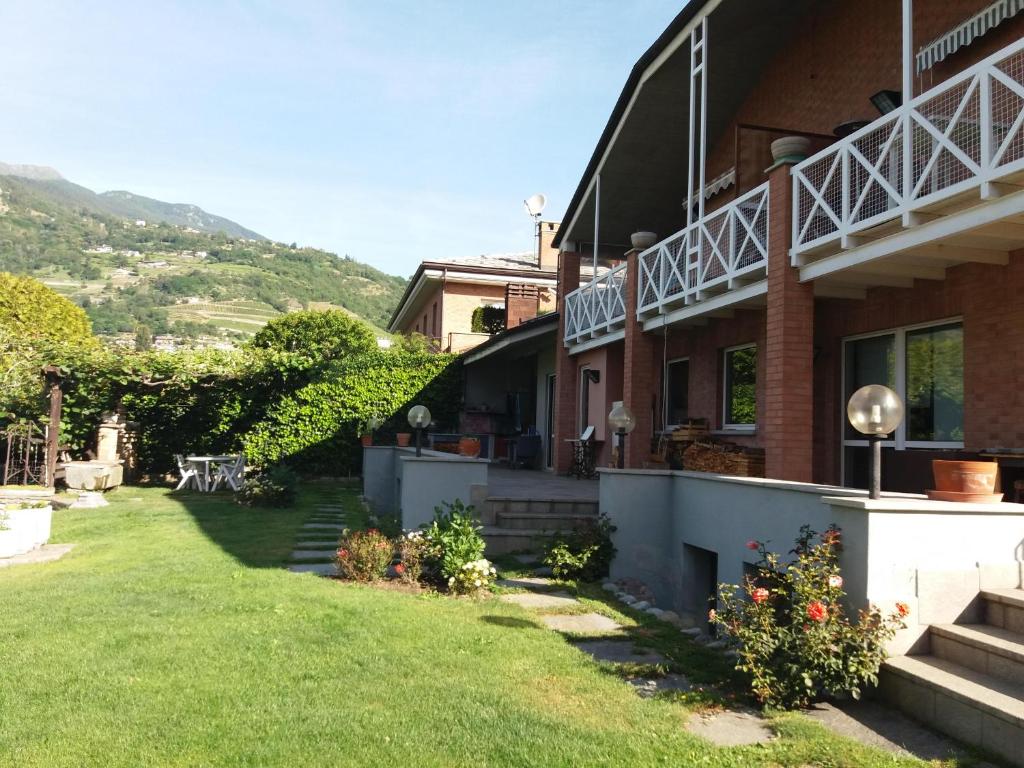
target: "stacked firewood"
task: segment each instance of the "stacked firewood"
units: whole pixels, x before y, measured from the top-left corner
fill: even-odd
[[[730,443],[705,440],[700,440],[692,443],[683,453],[683,465],[685,470],[749,477],[764,477],[764,449],[744,447]]]

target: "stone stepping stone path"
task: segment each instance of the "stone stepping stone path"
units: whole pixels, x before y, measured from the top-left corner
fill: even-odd
[[[652,698],[659,693],[668,692],[688,692],[693,690],[694,686],[685,675],[671,673],[659,678],[631,678],[627,681],[641,698]]]
[[[61,558],[73,549],[74,544],[47,544],[27,553],[5,558],[0,558],[0,568],[26,564],[31,564],[51,562]]]
[[[495,582],[498,586],[509,588],[536,589],[542,587],[549,587],[553,585],[552,579],[540,577],[518,577],[510,579],[500,579]]]
[[[291,554],[291,559],[297,561],[323,560],[328,559],[333,560],[335,552],[333,548],[328,549],[296,549]]]
[[[599,661],[615,663],[659,664],[665,662],[665,658],[656,652],[637,647],[629,640],[594,640],[575,643],[576,647]]]
[[[303,529],[308,529],[331,530],[341,531],[346,527],[342,524],[332,523],[317,523],[307,523],[302,526]]]
[[[586,613],[588,614],[547,615],[541,616],[541,620],[548,628],[565,633],[590,634],[602,634],[622,631],[622,626],[609,617],[596,613]]]
[[[728,747],[766,743],[774,738],[774,734],[762,717],[754,712],[738,710],[729,710],[707,715],[695,715],[690,718],[685,728],[688,732],[706,739],[717,746]]]
[[[309,563],[307,564],[295,564],[287,566],[289,571],[295,573],[311,573],[322,576],[331,576],[336,575],[337,569],[335,563]]]
[[[500,596],[501,601],[514,604],[527,609],[557,609],[580,606],[582,604],[577,599],[564,592],[557,592],[548,594],[529,592],[525,593],[508,594]]]

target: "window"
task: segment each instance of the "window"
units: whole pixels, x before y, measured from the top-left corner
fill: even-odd
[[[757,350],[755,344],[725,349],[723,375],[724,388],[723,429],[752,429],[756,422],[756,384]]]
[[[689,417],[688,412],[688,405],[689,363],[688,359],[680,359],[667,362],[665,370],[664,392],[665,402],[664,424],[668,427],[685,423]]]
[[[869,336],[844,340],[844,395],[841,404],[844,427],[844,482],[855,485],[865,457],[859,455],[869,443],[849,425],[845,413],[846,403],[855,390],[867,384],[883,384],[895,390],[904,401],[906,409],[904,422],[883,446],[897,450],[909,448],[963,448],[963,331],[962,322],[944,322],[931,325],[908,327]]]
[[[431,335],[436,338],[439,336],[438,331],[438,306],[437,302],[434,302],[432,308]]]

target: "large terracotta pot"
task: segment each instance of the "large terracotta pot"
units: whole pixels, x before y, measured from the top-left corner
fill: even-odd
[[[936,489],[941,492],[949,492],[979,494],[993,494],[995,488],[998,466],[997,462],[985,461],[959,461],[933,460],[932,465]]]
[[[409,447],[411,440],[411,433],[396,433],[397,445],[400,447]]]
[[[362,447],[369,447],[373,445],[372,434],[363,434],[360,438]]]
[[[459,441],[459,454],[463,456],[475,458],[479,456],[481,448],[479,439],[474,437],[462,437]]]

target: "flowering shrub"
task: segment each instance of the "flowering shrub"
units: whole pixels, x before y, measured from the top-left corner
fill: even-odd
[[[846,616],[843,605],[843,580],[839,572],[840,532],[834,526],[820,535],[804,525],[791,553],[795,559],[785,564],[761,542],[749,541],[747,547],[760,553],[756,576],[741,586],[720,584],[720,611],[710,610],[708,618],[737,643],[739,655],[737,669],[750,675],[753,694],[764,705],[791,707],[804,706],[820,694],[848,693],[858,699],[864,684],[877,684],[878,669],[885,657],[884,645],[904,623],[910,608],[899,602],[891,615],[885,615],[875,606],[860,611],[855,623]]]
[[[595,581],[607,575],[616,551],[610,536],[616,529],[606,514],[601,514],[596,520],[567,536],[558,538],[552,543],[544,560],[545,564],[552,568],[553,575],[558,578],[570,578],[585,581]]]
[[[298,478],[294,471],[283,465],[277,465],[257,474],[245,478],[245,482],[240,492],[236,493],[236,499],[239,504],[251,507],[270,507],[283,508],[292,506],[297,494]]]
[[[460,576],[465,565],[482,559],[485,547],[485,543],[481,533],[482,527],[473,514],[473,506],[466,506],[458,499],[435,509],[435,518],[423,532],[425,542],[425,568],[451,587],[452,578]]]
[[[374,528],[366,531],[344,532],[335,555],[340,573],[345,577],[356,581],[367,582],[384,578],[394,557],[394,543]]]
[[[418,583],[426,577],[425,567],[430,559],[433,552],[433,547],[421,531],[409,531],[398,539],[398,554],[400,561],[394,568],[395,572],[399,579],[408,583]]]
[[[487,559],[480,559],[464,563],[456,573],[448,578],[449,590],[456,594],[471,594],[486,589],[496,577],[496,570]]]

